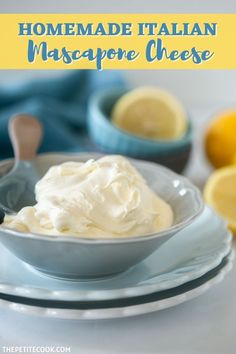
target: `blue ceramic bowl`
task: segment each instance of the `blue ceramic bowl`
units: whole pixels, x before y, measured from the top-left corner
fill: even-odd
[[[101,152],[126,155],[135,158],[156,162],[166,166],[177,172],[182,172],[188,162],[191,150],[192,130],[190,121],[187,132],[181,139],[171,141],[161,140],[156,141],[139,137],[125,132],[114,125],[110,120],[112,108],[115,103],[127,90],[116,88],[118,89],[100,91],[93,94],[89,102],[88,115],[88,127],[90,136],[93,141]]]
[[[131,162],[134,166],[142,175],[152,190],[172,206],[174,216],[174,220],[172,226],[164,230],[147,235],[132,237],[121,237],[99,238],[98,234],[94,239],[83,237],[78,237],[71,235],[62,236],[44,235],[22,232],[4,227],[0,227],[0,248],[2,243],[4,245],[19,258],[39,271],[45,274],[58,278],[70,279],[91,278],[96,279],[100,277],[108,276],[125,271],[143,260],[155,251],[176,234],[192,223],[202,212],[204,205],[199,191],[187,179],[153,163],[133,160]],[[35,161],[35,167],[40,177],[52,166],[60,164],[67,161],[77,161],[84,162],[92,158],[96,159],[101,156],[95,154],[82,153],[80,154],[43,154],[38,156]],[[0,162],[0,176],[4,175],[12,166],[14,162],[13,159]]]

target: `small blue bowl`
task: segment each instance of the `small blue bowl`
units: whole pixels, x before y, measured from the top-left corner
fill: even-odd
[[[127,90],[119,88],[96,92],[90,99],[88,110],[88,124],[89,134],[91,138],[101,152],[108,153],[125,155],[131,157],[156,162],[170,168],[178,173],[182,172],[188,162],[191,151],[192,143],[192,129],[190,121],[187,132],[181,139],[171,141],[161,140],[156,141],[136,136],[128,133],[120,129],[113,124],[110,119],[112,109],[115,103]]]

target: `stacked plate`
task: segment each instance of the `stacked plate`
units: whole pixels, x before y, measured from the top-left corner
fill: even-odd
[[[233,254],[231,250],[231,235],[222,219],[206,206],[193,220],[172,235],[169,240],[158,246],[155,252],[128,269],[118,274],[94,279],[83,277],[83,280],[77,279],[66,279],[46,275],[34,267],[28,265],[26,255],[17,257],[3,246],[0,247],[0,306],[30,314],[67,319],[90,319],[113,318],[142,314],[167,308],[196,297],[224,278],[227,272],[232,268]],[[17,252],[12,244],[6,244],[7,235],[1,232],[0,239],[11,250],[16,254],[21,254],[26,245],[20,235],[9,233],[9,239],[15,238],[17,245]],[[52,157],[43,157],[44,166],[52,164],[52,158],[58,163],[62,157]],[[143,170],[147,170],[147,163],[143,163]],[[28,240],[29,244],[32,240],[32,235]],[[42,165],[42,158],[38,163]],[[33,245],[30,249],[33,253]],[[170,172],[167,173],[173,178]],[[19,246],[24,243],[24,247]],[[45,242],[49,240],[45,238]]]

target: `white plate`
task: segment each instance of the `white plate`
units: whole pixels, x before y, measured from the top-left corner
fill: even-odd
[[[141,263],[128,271],[112,278],[107,278],[102,280],[77,282],[56,280],[42,275],[23,263],[3,247],[0,247],[0,293],[11,295],[27,297],[33,299],[64,301],[90,301],[120,299],[148,294],[159,291],[173,288],[197,278],[198,278],[221,263],[223,257],[229,253],[231,245],[231,235],[227,230],[225,223],[210,208],[206,208],[202,215],[192,224],[179,233],[157,251]]]
[[[19,302],[15,301],[9,296],[5,295],[5,299],[2,299],[0,294],[0,307],[17,311],[25,314],[45,317],[75,320],[83,320],[116,318],[132,316],[153,312],[174,306],[194,298],[203,293],[215,284],[219,283],[232,268],[233,260],[233,251],[229,256],[224,258],[218,266],[201,277],[176,288],[152,294],[148,296],[140,296],[135,298],[123,299],[123,304],[119,304],[119,300],[113,300],[113,306],[111,305],[112,300],[108,306],[109,301],[102,301],[102,306],[98,305],[99,301],[95,302],[87,302],[86,306],[82,303],[76,305],[76,309],[71,308],[69,309],[65,307],[68,304],[73,307],[70,302],[64,302],[64,308],[60,308],[54,307],[52,308],[45,306],[45,300],[33,300],[25,298],[20,300]],[[38,305],[32,305],[32,303],[38,303]]]

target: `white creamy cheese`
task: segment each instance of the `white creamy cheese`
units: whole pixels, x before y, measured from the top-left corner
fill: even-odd
[[[171,207],[150,189],[141,175],[124,157],[112,155],[95,160],[90,160],[84,163],[78,162],[67,162],[60,165],[51,167],[45,175],[36,185],[35,189],[37,204],[31,207],[25,207],[15,216],[6,216],[3,225],[20,231],[54,235],[71,235],[82,237],[98,238],[134,236],[149,234],[170,227],[173,221],[173,213]]]

